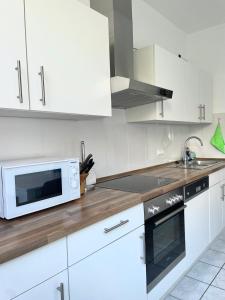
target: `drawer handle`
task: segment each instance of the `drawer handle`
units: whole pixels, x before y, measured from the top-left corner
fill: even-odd
[[[122,226],[128,223],[129,222],[128,218],[127,220],[121,221],[116,225],[109,228],[105,228],[104,230],[104,234],[105,232],[106,234],[116,229],[117,228]]]
[[[62,283],[61,282],[58,288],[57,286],[57,291],[59,291],[61,296],[61,300],[64,300],[65,299],[64,295],[65,297],[64,290],[64,284]]]

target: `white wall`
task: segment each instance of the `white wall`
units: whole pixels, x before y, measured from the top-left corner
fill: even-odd
[[[202,137],[204,142],[204,148],[202,148],[202,156],[215,157],[220,157],[224,158],[224,154],[223,154],[210,145],[210,140],[214,132],[218,122],[218,118],[220,118],[221,125],[224,135],[225,133],[225,38],[225,24],[218,26],[214,27],[189,35],[187,39],[187,51],[189,59],[200,67],[205,69],[212,74],[213,78],[213,101],[214,121],[212,125],[203,127],[197,127],[192,129],[192,133]]]
[[[132,0],[133,14],[133,20],[134,42],[134,48],[141,48],[155,43],[160,45],[174,53],[180,53],[186,56],[186,35],[183,31],[179,29],[172,23],[155,10],[143,0]],[[88,5],[90,5],[90,0],[78,0]]]
[[[80,141],[85,140],[88,152],[92,152],[96,161],[96,170],[97,176],[102,176],[142,167],[161,163],[180,158],[182,145],[186,137],[190,134],[188,126],[148,125],[135,125],[127,124],[125,120],[125,115],[123,110],[115,110],[112,118],[81,122],[53,120],[30,119],[8,118],[0,118],[0,138],[1,142],[0,153],[0,159],[7,159],[27,157],[49,155],[80,156]],[[135,46],[140,47],[157,42],[172,51],[180,52],[185,50],[185,35],[173,25],[152,9],[142,0],[134,0],[134,28]],[[87,5],[89,0],[81,0]]]
[[[187,49],[188,55],[190,60],[202,67],[206,69],[213,74],[214,88],[214,104],[213,109],[214,113],[225,113],[225,56],[225,24],[215,27],[189,35],[187,41]]]
[[[158,44],[163,47],[176,54],[181,54],[186,57],[186,34],[175,26],[175,25],[165,18],[144,1],[142,0],[132,0],[133,8],[133,18],[134,42],[134,48],[140,48],[145,47],[152,44]]]
[[[89,6],[90,6],[90,0],[78,0],[81,2]]]

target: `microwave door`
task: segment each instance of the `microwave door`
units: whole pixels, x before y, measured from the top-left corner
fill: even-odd
[[[30,203],[36,202],[55,197],[62,195],[62,173],[61,169],[55,169],[51,170],[48,170],[40,172],[31,173],[31,174],[16,175],[15,178],[16,202],[16,207],[26,205]]]

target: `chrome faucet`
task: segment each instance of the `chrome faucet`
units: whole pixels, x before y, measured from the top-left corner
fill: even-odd
[[[183,160],[184,166],[187,166],[188,159],[188,155],[189,149],[187,145],[190,140],[192,139],[196,139],[200,142],[201,146],[203,146],[203,142],[202,141],[199,137],[195,136],[191,136],[189,137],[185,140],[183,152]]]

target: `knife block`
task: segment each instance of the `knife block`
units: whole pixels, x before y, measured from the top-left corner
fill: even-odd
[[[86,190],[86,179],[89,174],[87,173],[82,173],[84,174],[80,174],[80,192],[81,196],[85,194]]]

